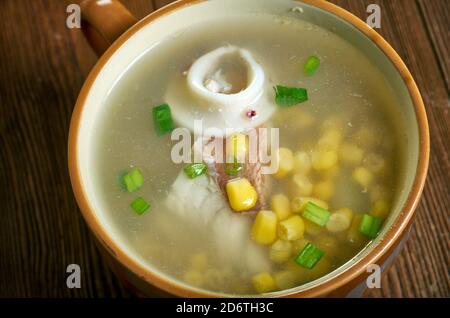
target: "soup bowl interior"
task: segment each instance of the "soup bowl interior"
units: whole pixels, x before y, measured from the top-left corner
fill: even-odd
[[[385,110],[397,119],[400,143],[400,168],[397,189],[391,214],[385,224],[382,233],[355,257],[336,270],[314,281],[292,289],[268,294],[272,296],[282,296],[312,292],[307,295],[319,295],[336,288],[365,271],[363,265],[376,261],[399,237],[411,218],[423,185],[427,161],[427,130],[423,106],[411,76],[393,49],[385,43],[383,39],[362,22],[345,11],[323,1],[259,0],[239,0],[213,1],[183,1],[174,4],[145,18],[119,38],[101,58],[87,80],[78,99],[71,125],[69,151],[69,167],[75,194],[87,223],[98,239],[121,264],[143,280],[173,294],[185,296],[224,296],[224,295],[195,288],[175,280],[147,264],[142,257],[128,248],[117,229],[111,223],[106,204],[101,197],[96,195],[99,183],[91,172],[96,159],[93,155],[97,130],[96,125],[103,103],[117,82],[136,60],[168,37],[174,37],[194,23],[205,22],[233,15],[262,14],[283,15],[295,8],[298,18],[315,24],[343,38],[367,56],[388,82],[398,101],[396,107]]]

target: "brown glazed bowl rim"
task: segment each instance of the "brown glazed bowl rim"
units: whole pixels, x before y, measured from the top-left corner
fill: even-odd
[[[420,198],[426,178],[429,158],[429,128],[425,108],[419,91],[407,67],[396,52],[380,35],[361,20],[346,10],[323,0],[297,0],[330,13],[353,25],[382,50],[395,67],[401,76],[409,92],[415,111],[419,132],[419,156],[413,185],[401,212],[379,244],[373,248],[365,257],[329,279],[318,283],[306,289],[274,293],[273,296],[292,297],[308,297],[323,296],[356,279],[365,272],[366,268],[369,264],[374,264],[389,250],[394,247],[411,221]],[[100,242],[120,264],[135,274],[138,278],[171,294],[184,297],[209,297],[222,296],[222,294],[189,288],[173,279],[168,279],[147,269],[136,261],[120,248],[101,224],[88,200],[82,183],[77,153],[80,123],[87,96],[95,80],[105,64],[130,37],[142,28],[156,19],[186,6],[198,3],[205,0],[182,0],[173,3],[154,12],[142,19],[117,39],[101,57],[90,73],[83,86],[77,100],[71,120],[68,144],[68,162],[71,181],[76,199],[84,217],[90,228]]]

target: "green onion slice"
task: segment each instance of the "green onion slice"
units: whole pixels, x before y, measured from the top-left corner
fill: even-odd
[[[293,106],[308,100],[307,90],[303,88],[287,87],[278,85],[274,87],[275,93],[275,100],[277,104],[282,107],[288,107]]]
[[[138,197],[131,203],[131,207],[138,215],[142,215],[144,212],[150,208],[150,204],[143,199],[142,197]]]
[[[225,166],[225,173],[229,176],[237,176],[239,173],[243,168],[242,164],[237,162],[233,162],[235,163],[226,163]]]
[[[360,223],[359,228],[359,232],[371,238],[372,239],[376,238],[380,230],[383,221],[381,218],[372,216],[368,214],[364,214]]]
[[[170,132],[174,129],[174,124],[172,118],[170,107],[168,104],[163,104],[158,106],[154,107],[152,111],[154,124],[156,131],[158,135],[163,135]]]
[[[303,212],[303,217],[308,220],[320,226],[325,226],[331,214],[330,212],[325,209],[322,208],[311,202],[308,202],[305,207],[305,208]]]
[[[194,164],[190,164],[184,167],[184,171],[189,178],[192,179],[193,179],[203,174],[207,169],[207,165],[203,163],[192,163]]]
[[[318,57],[314,56],[309,56],[304,65],[304,73],[307,75],[313,75],[319,67],[320,65],[320,61]]]
[[[307,243],[306,245],[295,259],[295,262],[299,265],[308,269],[311,269],[318,263],[325,253],[325,252],[319,249],[311,243]]]
[[[140,170],[136,168],[135,168],[126,174],[122,176],[122,182],[125,188],[128,192],[134,192],[140,189],[144,183],[144,179],[142,174]]]

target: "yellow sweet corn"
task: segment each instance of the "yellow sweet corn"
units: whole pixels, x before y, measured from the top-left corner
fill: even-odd
[[[377,200],[374,204],[370,213],[373,216],[383,218],[383,219],[387,217],[390,211],[389,212],[389,207],[388,203],[384,200]]]
[[[349,143],[345,143],[340,146],[339,151],[339,160],[344,163],[351,165],[358,165],[362,163],[363,157],[363,150],[356,145],[354,144]]]
[[[313,185],[309,179],[308,177],[303,174],[294,174],[292,178],[292,187],[291,192],[295,194],[293,195],[300,196],[307,196],[311,195],[313,189]]]
[[[305,226],[303,220],[300,216],[296,215],[294,215],[283,221],[280,221],[278,225],[278,237],[284,240],[290,241],[297,240],[303,237]]]
[[[324,180],[326,181],[322,181],[315,184],[313,190],[313,195],[318,198],[323,200],[326,201],[330,200],[333,196],[335,191],[335,187],[333,182],[330,180]]]
[[[295,272],[288,270],[280,270],[282,271],[278,271],[273,274],[273,278],[275,282],[276,287],[280,290],[284,290],[289,289],[296,286],[297,282],[296,276]]]
[[[327,230],[332,233],[337,233],[342,232],[346,230],[350,227],[352,221],[353,215],[353,211],[347,208],[342,208],[331,214],[331,215],[326,225]]]
[[[282,263],[288,261],[291,255],[292,247],[292,246],[291,242],[279,239],[272,244],[269,251],[269,256],[272,261],[276,263]]]
[[[318,142],[318,147],[323,150],[334,150],[334,151],[338,150],[342,137],[342,135],[340,131],[336,129],[327,129],[321,137]]]
[[[195,253],[197,254],[193,254],[190,259],[191,268],[200,271],[204,271],[208,266],[208,258],[206,254],[204,253]]]
[[[329,169],[338,164],[338,157],[336,152],[333,150],[317,150],[312,153],[312,165],[313,169],[320,171]]]
[[[311,168],[311,160],[310,156],[307,152],[301,151],[299,151],[295,153],[294,158],[294,170],[296,173],[300,173],[304,175],[306,175],[310,172]]]
[[[358,167],[353,171],[352,175],[353,179],[360,185],[365,188],[367,188],[371,183],[373,179],[373,174],[366,168],[362,167]]]
[[[276,194],[271,197],[270,206],[271,210],[276,214],[278,220],[283,220],[287,218],[291,215],[291,209],[289,200],[287,196],[283,194]]]
[[[226,185],[226,190],[228,197],[229,202],[232,209],[237,212],[249,210],[255,206],[258,198],[257,192],[250,182],[245,178],[237,178],[229,181]]]
[[[253,285],[255,289],[258,293],[265,293],[273,291],[276,289],[276,285],[274,279],[269,273],[265,272],[253,276],[252,281]]]
[[[276,239],[277,225],[277,217],[275,213],[271,211],[267,210],[263,210],[258,213],[252,227],[252,239],[256,242],[260,244],[269,244],[273,243]]]
[[[231,136],[227,138],[226,147],[226,155],[231,157],[238,161],[239,162],[245,162],[246,155],[248,150],[247,139],[246,135],[238,133],[238,134],[231,135]]]
[[[279,148],[277,153],[278,169],[274,176],[278,178],[281,178],[285,176],[293,170],[294,166],[294,158],[293,153],[290,149],[286,148]]]
[[[291,211],[296,214],[298,214],[302,213],[305,207],[308,202],[311,202],[324,209],[328,210],[328,205],[326,202],[316,198],[310,197],[294,197],[291,201]]]

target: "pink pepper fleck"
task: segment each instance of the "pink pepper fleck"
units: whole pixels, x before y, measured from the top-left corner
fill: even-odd
[[[254,110],[249,110],[248,112],[247,110],[246,116],[251,119],[257,115],[256,111]]]

